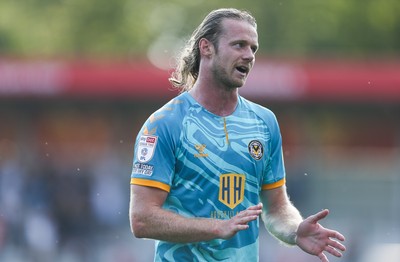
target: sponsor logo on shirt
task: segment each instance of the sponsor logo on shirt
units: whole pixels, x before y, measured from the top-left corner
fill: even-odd
[[[138,143],[137,154],[137,160],[141,163],[145,163],[151,160],[154,154],[157,143],[157,141],[158,137],[156,136],[142,135],[139,139]]]
[[[215,211],[211,211],[210,216],[210,218],[219,219],[229,219],[240,213],[240,211],[228,210],[223,211],[221,210],[217,210]]]
[[[262,157],[264,153],[264,151],[262,143],[257,140],[252,140],[248,145],[248,150],[252,158],[256,160],[260,160]]]
[[[146,164],[140,163],[136,163],[133,167],[132,173],[137,174],[145,175],[147,176],[151,176],[153,174],[154,166]]]
[[[245,179],[246,179],[245,175],[239,174],[223,174],[220,176],[219,195],[219,201],[221,202],[230,208],[233,209],[244,200]]]
[[[195,157],[197,158],[204,157],[208,157],[208,154],[204,153],[204,151],[206,147],[207,146],[203,144],[201,145],[196,144],[195,147],[198,152],[198,154],[194,154]]]

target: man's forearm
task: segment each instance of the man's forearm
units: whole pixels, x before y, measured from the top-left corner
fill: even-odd
[[[298,211],[290,202],[285,205],[279,208],[265,212],[264,211],[262,216],[265,226],[270,233],[278,239],[284,243],[290,245],[296,245],[296,234],[299,224],[304,220]]]
[[[218,224],[221,220],[202,218],[187,218],[167,210],[157,208],[149,212],[138,214],[132,214],[131,219],[132,230],[135,236],[139,238],[148,238],[177,243],[185,243],[205,241],[211,240],[219,237],[219,230],[220,226]],[[132,220],[134,220],[134,226]]]
[[[130,214],[132,231],[136,237],[143,238],[149,238],[178,243],[187,243],[204,241],[208,241],[214,239],[228,239],[235,235],[238,231],[246,230],[250,227],[249,223],[258,219],[261,213],[262,203],[247,208],[247,209],[240,212],[233,217],[229,219],[193,218],[187,218],[180,215],[164,209],[160,207],[149,207],[141,209],[135,209],[131,208]]]

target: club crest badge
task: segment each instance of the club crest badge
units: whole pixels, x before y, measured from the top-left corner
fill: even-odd
[[[248,145],[248,149],[250,154],[252,158],[256,160],[260,160],[263,156],[264,152],[264,149],[262,143],[257,140],[252,140]]]
[[[158,136],[154,136],[142,135],[139,140],[137,150],[137,160],[141,163],[145,163],[151,160],[154,154],[157,143]]]

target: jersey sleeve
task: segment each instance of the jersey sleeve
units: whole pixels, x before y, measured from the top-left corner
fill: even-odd
[[[269,129],[270,137],[269,150],[270,152],[265,172],[264,173],[262,189],[264,190],[276,188],[284,185],[286,181],[285,178],[286,175],[285,172],[284,160],[282,148],[282,139],[280,130],[278,122],[275,115],[269,110],[269,115],[266,122]]]
[[[174,128],[172,124],[167,122],[169,118],[165,116],[164,110],[159,110],[150,117],[145,123],[137,136],[134,149],[133,166],[131,176],[131,184],[158,188],[168,192],[170,191],[171,183],[174,174],[175,162],[174,152],[175,144],[173,132]]]

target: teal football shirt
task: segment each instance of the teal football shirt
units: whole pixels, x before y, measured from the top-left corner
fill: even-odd
[[[195,101],[188,92],[179,95],[149,117],[138,134],[135,146],[131,184],[154,187],[164,190],[169,193],[163,207],[186,217],[198,217],[222,219],[228,219],[247,208],[260,202],[259,195],[261,190],[276,188],[285,184],[285,172],[282,151],[281,135],[275,115],[269,110],[239,96],[237,107],[231,115],[224,117],[218,116],[208,111]],[[205,242],[182,244],[156,241],[155,261],[258,261],[258,234],[259,220],[249,222],[249,229],[239,232],[229,240],[217,239]]]

